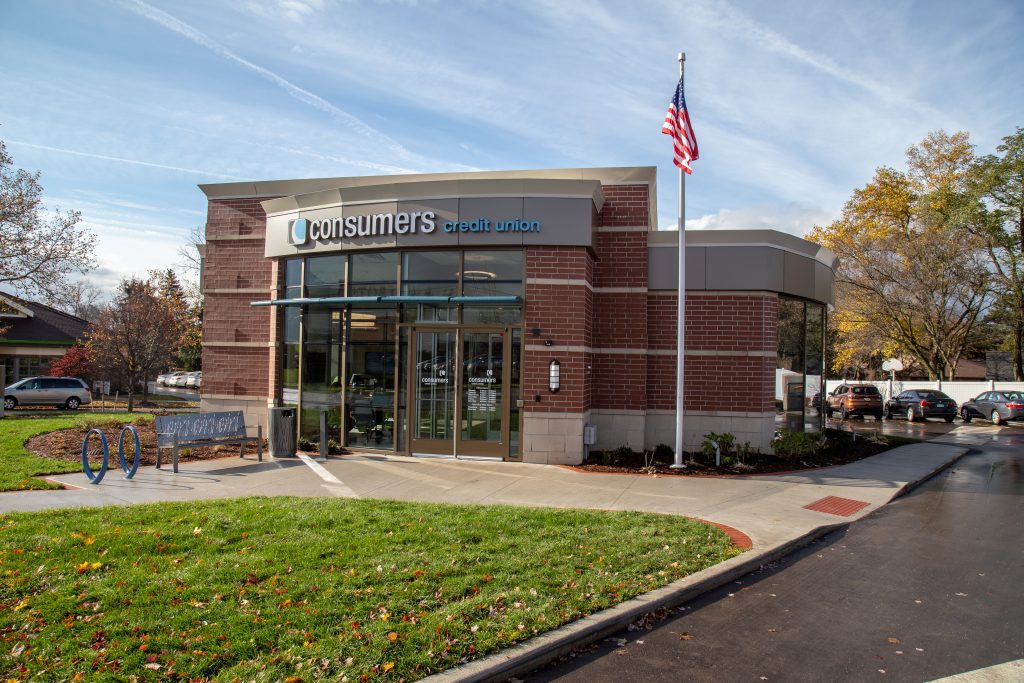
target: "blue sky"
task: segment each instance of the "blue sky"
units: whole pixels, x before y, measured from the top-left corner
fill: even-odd
[[[205,201],[196,184],[235,180],[550,167],[658,165],[660,229],[676,227],[675,175],[668,138],[659,129],[677,78],[676,52],[687,52],[686,95],[702,155],[687,183],[687,228],[774,228],[797,234],[835,218],[852,189],[866,183],[878,165],[902,166],[904,150],[934,129],[967,130],[983,154],[1023,123],[1024,4],[1016,0],[959,2],[615,1],[364,2],[340,0],[135,1],[0,0],[0,136],[19,167],[41,171],[49,208],[77,208],[100,238],[94,283],[108,289],[122,276],[173,266],[191,228],[205,222]]]

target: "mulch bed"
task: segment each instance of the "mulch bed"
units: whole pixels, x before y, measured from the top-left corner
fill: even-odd
[[[89,429],[83,426],[40,434],[26,441],[26,448],[32,453],[41,457],[80,462],[82,443]],[[239,449],[237,445],[191,448],[179,450],[179,462],[188,462],[238,456]],[[141,450],[140,465],[151,466],[156,464],[156,436],[154,424],[135,425],[139,435]],[[109,450],[109,465],[117,468],[117,445],[123,424],[111,423],[99,427],[106,437]],[[102,452],[99,448],[100,440],[94,436],[90,441],[90,464],[102,464]],[[126,433],[125,438],[125,456],[130,465],[134,457],[134,440]],[[169,465],[171,454],[167,448],[162,455],[163,463]],[[255,454],[256,448],[254,443],[246,445],[246,454]]]
[[[568,465],[564,467],[588,472],[606,473],[644,474],[660,476],[728,476],[769,474],[813,469],[848,464],[885,451],[904,443],[892,444],[870,438],[860,437],[854,442],[850,442],[848,437],[833,441],[832,447],[811,459],[795,459],[757,453],[747,456],[744,464],[715,466],[713,457],[709,458],[700,453],[685,453],[686,469],[670,469],[671,460],[655,462],[647,468],[644,453],[636,453],[624,458],[616,465],[601,464],[602,453],[593,451],[590,458],[582,465]]]

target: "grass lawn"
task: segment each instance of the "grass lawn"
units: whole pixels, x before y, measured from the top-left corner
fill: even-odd
[[[157,680],[175,676],[187,680],[306,681],[413,680],[507,646],[715,564],[740,553],[718,529],[679,517],[639,513],[448,505],[348,499],[250,498],[4,515],[0,519],[0,676],[17,680]]]
[[[34,478],[40,475],[81,471],[81,464],[62,460],[37,457],[24,448],[24,443],[33,436],[46,432],[89,424],[99,425],[117,422],[132,422],[140,424],[152,421],[152,416],[144,413],[112,413],[106,414],[84,413],[51,417],[45,416],[17,416],[9,412],[0,422],[0,491],[32,489],[53,489],[59,487],[55,484]],[[117,467],[116,442],[111,447],[112,464]]]

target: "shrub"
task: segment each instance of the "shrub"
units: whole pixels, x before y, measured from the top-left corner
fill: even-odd
[[[780,457],[794,459],[816,456],[825,448],[827,440],[824,434],[783,429],[776,433],[772,443],[775,454]]]
[[[732,455],[735,443],[735,436],[730,433],[710,433],[705,435],[702,447],[702,453],[707,457],[714,458],[716,454],[715,446],[717,445],[724,462],[727,456]]]
[[[653,458],[655,461],[666,462],[672,462],[674,459],[674,449],[666,444],[661,443],[656,446],[653,453]]]

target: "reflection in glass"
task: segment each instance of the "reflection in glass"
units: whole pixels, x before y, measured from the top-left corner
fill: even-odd
[[[401,293],[405,295],[420,296],[454,296],[458,294],[459,263],[459,252],[407,252],[403,254],[403,276]]]
[[[522,331],[513,327],[512,332],[510,355],[511,359],[509,395],[509,456],[516,457],[521,456],[520,447],[520,412],[519,401],[521,397],[521,353]]]
[[[504,306],[486,305],[476,306],[467,304],[463,306],[463,323],[468,324],[515,324],[522,321],[522,308],[518,306]]]
[[[394,253],[361,253],[351,255],[349,267],[349,296],[394,296],[396,291],[398,255]]]
[[[424,331],[415,333],[414,380],[414,396],[412,430],[412,438],[419,440],[450,440],[454,438],[454,423],[455,345],[456,335],[455,331],[431,332]]]
[[[341,255],[309,257],[306,263],[305,285],[307,297],[327,297],[342,296],[344,289],[344,278],[345,256]]]
[[[328,423],[328,438],[336,439],[340,433],[341,401],[340,389],[342,312],[336,309],[311,309],[305,313],[304,322],[306,340],[303,346],[304,350],[302,367],[301,408],[299,428],[299,437],[313,443],[315,448],[319,448],[320,436],[320,412],[326,410]]]
[[[806,303],[806,331],[805,350],[806,354],[804,403],[805,409],[805,431],[821,431],[824,426],[823,411],[820,403],[823,399],[824,351],[824,306],[819,304]]]
[[[503,376],[503,361],[504,335],[500,332],[465,332],[463,350],[462,417],[461,421],[462,439],[466,441],[485,441],[500,442],[502,438]]]
[[[284,261],[284,275],[283,279],[285,287],[284,298],[301,298],[301,292],[302,264],[302,258],[295,258]]]
[[[805,340],[804,301],[781,297],[779,298],[776,385],[776,407],[784,416],[784,427],[801,432],[803,428]]]
[[[300,308],[296,306],[283,307],[284,324],[282,370],[282,405],[298,405],[299,374]]]
[[[347,374],[345,391],[347,444],[367,446],[374,448],[391,449],[394,445],[395,417],[395,345],[397,333],[397,316],[394,308],[374,308],[353,306],[350,311]]]
[[[471,296],[523,295],[523,251],[506,250],[504,251],[468,251],[464,253],[463,280],[463,295]]]

